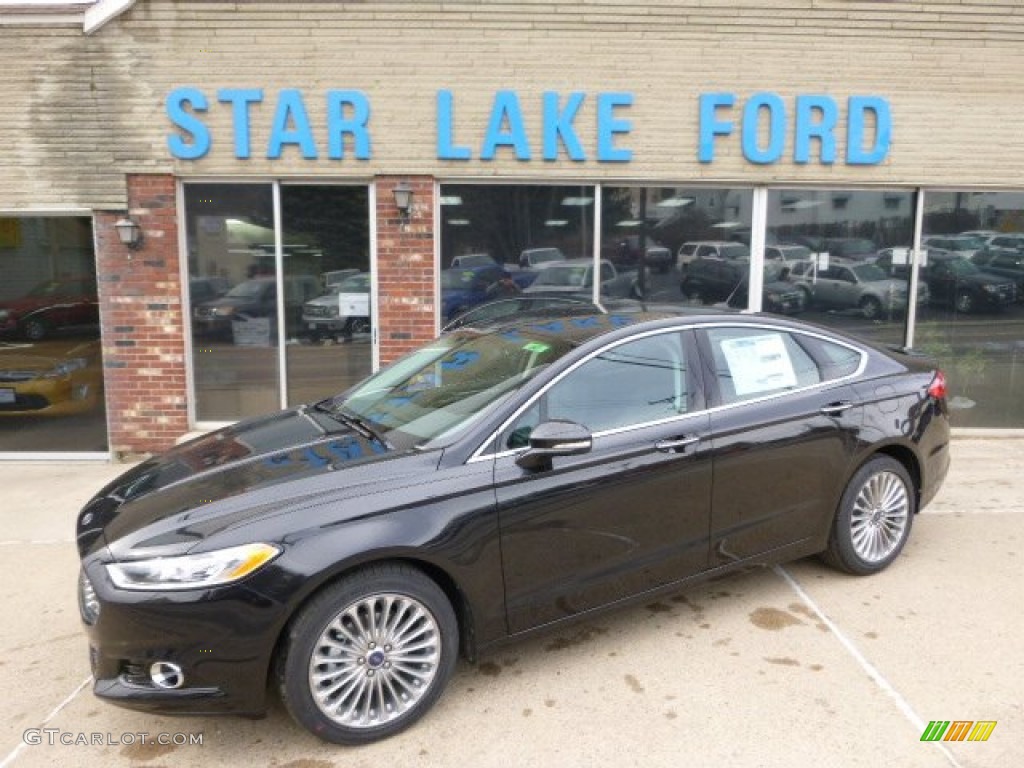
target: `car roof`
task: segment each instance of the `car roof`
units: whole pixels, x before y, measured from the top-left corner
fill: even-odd
[[[668,305],[658,305],[637,311],[626,309],[613,309],[606,313],[554,312],[541,311],[524,313],[511,318],[499,318],[492,322],[465,326],[452,330],[450,334],[491,335],[504,335],[519,332],[527,333],[532,337],[547,337],[578,346],[598,337],[614,334],[626,328],[641,325],[650,325],[652,329],[670,327],[685,318],[687,322],[699,323],[720,321],[724,318],[742,323],[783,320],[774,315],[761,315],[754,313],[741,313],[735,309]]]

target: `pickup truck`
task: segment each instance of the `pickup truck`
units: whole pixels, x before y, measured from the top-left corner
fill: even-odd
[[[594,263],[592,259],[571,259],[550,265],[540,271],[535,280],[523,290],[524,293],[575,294],[590,296],[592,291]],[[642,298],[635,272],[619,273],[610,261],[602,259],[600,270],[601,287],[599,292],[603,296],[621,298]]]

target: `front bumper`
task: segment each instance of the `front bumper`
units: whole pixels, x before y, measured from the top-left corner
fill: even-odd
[[[96,696],[118,706],[155,713],[261,715],[265,710],[268,675],[276,641],[285,619],[284,607],[242,584],[210,589],[159,593],[116,589],[111,583],[102,564],[94,560],[85,568],[99,614],[83,611]],[[151,665],[162,660],[181,667],[183,680],[179,688],[160,688],[148,675]]]

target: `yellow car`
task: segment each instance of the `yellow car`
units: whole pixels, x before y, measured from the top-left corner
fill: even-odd
[[[0,416],[18,416],[31,415],[60,416],[84,412],[99,407],[103,400],[103,384],[101,346],[98,340],[83,342],[79,340],[55,341],[42,343],[0,344]]]

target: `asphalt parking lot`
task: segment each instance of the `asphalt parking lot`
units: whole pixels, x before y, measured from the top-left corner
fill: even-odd
[[[1024,764],[1024,613],[1024,438],[954,440],[953,469],[937,500],[917,518],[905,554],[884,573],[868,578],[846,577],[812,560],[743,573],[506,648],[474,665],[462,662],[444,698],[418,725],[389,741],[357,749],[325,745],[293,724],[277,703],[265,720],[156,717],[114,708],[94,698],[75,596],[77,564],[72,525],[79,505],[126,466],[100,463],[0,463],[0,607],[0,766],[186,766],[231,765],[321,768],[332,766],[644,766],[949,766],[1006,768]],[[995,721],[988,741],[921,742],[926,725],[934,721]]]

